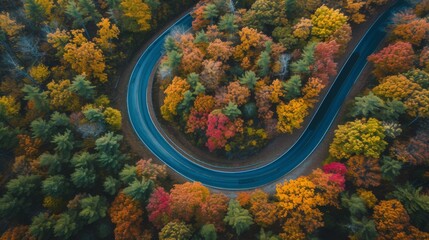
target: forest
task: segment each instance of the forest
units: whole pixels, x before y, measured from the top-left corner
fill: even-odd
[[[408,7],[396,13],[386,29],[388,36],[376,52],[368,57],[370,73],[363,75],[364,86],[358,95],[345,103],[346,113],[341,115],[325,160],[309,174],[277,184],[273,193],[260,189],[231,193],[210,189],[197,182],[178,182],[164,165],[153,156],[132,151],[123,131],[126,113],[119,110],[117,85],[123,71],[139,49],[173,20],[192,8],[192,32],[175,32],[165,41],[165,54],[160,63],[156,76],[164,102],[159,110],[164,121],[180,130],[195,145],[229,158],[244,158],[257,152],[279,134],[289,134],[301,128],[336,75],[339,61],[352,41],[352,30],[396,1],[385,0],[248,0],[235,3],[228,0],[24,0],[1,0],[0,11],[0,239],[122,239],[126,240],[149,239],[173,240],[252,239],[266,240],[287,239],[429,239],[429,39],[429,0],[408,1]]]

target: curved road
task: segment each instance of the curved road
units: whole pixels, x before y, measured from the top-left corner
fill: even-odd
[[[135,131],[141,140],[153,154],[179,174],[192,181],[198,181],[207,186],[219,189],[238,190],[253,189],[274,182],[288,173],[304,161],[315,149],[324,137],[334,120],[342,104],[354,83],[367,63],[366,59],[376,48],[386,35],[385,28],[390,16],[401,4],[397,4],[380,16],[360,41],[344,65],[307,127],[296,143],[286,152],[278,158],[265,166],[245,171],[230,172],[208,169],[191,161],[174,148],[159,132],[150,113],[149,98],[151,94],[146,94],[150,83],[151,74],[162,54],[164,41],[173,28],[178,27],[186,29],[190,28],[192,19],[189,14],[179,20],[169,28],[149,46],[139,59],[131,75],[128,88],[127,103],[130,121]]]

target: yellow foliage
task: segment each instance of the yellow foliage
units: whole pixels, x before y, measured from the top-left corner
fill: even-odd
[[[347,17],[337,9],[328,8],[327,6],[323,5],[317,9],[315,13],[311,17],[311,22],[313,26],[312,29],[312,34],[316,37],[322,40],[326,40],[328,38],[338,29],[344,25],[347,21]]]
[[[120,33],[119,29],[115,24],[111,23],[109,19],[107,18],[102,18],[100,22],[97,25],[98,29],[97,33],[98,37],[94,38],[94,40],[99,46],[102,50],[112,50],[116,47],[114,43],[111,42],[112,39],[118,39],[119,33]]]
[[[18,115],[18,114],[20,110],[20,103],[16,101],[16,99],[12,96],[1,96],[0,99],[0,111],[2,111],[4,110],[6,115],[10,117],[13,116]]]
[[[2,12],[1,14],[0,12],[0,29],[5,32],[8,37],[13,38],[19,34],[19,33],[24,27],[23,25],[19,24],[14,20],[9,17],[9,13],[5,12],[7,13]]]
[[[277,106],[277,113],[278,117],[277,130],[282,133],[292,133],[294,129],[300,128],[302,123],[304,119],[308,114],[308,109],[309,107],[305,100],[301,98],[291,100],[287,105],[282,102]]]
[[[414,91],[418,91],[422,89],[420,85],[408,79],[402,75],[393,75],[395,76],[390,76],[383,79],[381,83],[373,89],[373,93],[378,96],[379,96],[396,100],[404,100],[410,97],[410,96]]]
[[[121,128],[122,118],[121,113],[119,110],[109,107],[107,107],[104,111],[103,113],[105,120],[114,130],[118,130]]]
[[[49,68],[43,64],[39,64],[39,65],[31,67],[29,71],[29,75],[35,80],[40,83],[43,83],[49,77],[50,73]]]
[[[78,110],[80,106],[78,97],[68,90],[68,89],[70,85],[70,80],[63,80],[58,82],[52,81],[51,82],[47,84],[49,99],[50,97],[50,107],[53,109],[59,110],[65,108],[70,111]]]
[[[83,30],[72,30],[72,34],[73,36],[72,41],[67,44],[64,48],[65,52],[63,56],[64,60],[70,64],[72,69],[76,71],[79,74],[84,74],[87,76],[91,76],[97,79],[103,83],[107,81],[107,75],[104,71],[106,67],[105,63],[105,59],[102,51],[93,42],[89,41],[85,38],[83,34]]]
[[[271,89],[271,101],[274,103],[278,103],[281,101],[280,98],[281,97],[285,96],[284,95],[282,82],[279,80],[277,79],[273,81],[270,87]]]
[[[53,33],[49,33],[47,36],[47,40],[52,46],[54,48],[57,50],[57,56],[63,56],[65,47],[71,38],[70,33],[65,30],[55,29],[57,30]]]
[[[94,104],[98,107],[108,107],[110,105],[110,101],[108,97],[109,96],[107,96],[103,94],[104,95],[100,95],[96,100],[95,98]]]
[[[190,86],[186,80],[179,77],[175,77],[172,82],[166,89],[164,92],[166,95],[164,100],[164,104],[161,107],[161,113],[164,119],[168,121],[173,121],[174,116],[178,115],[177,114],[177,107],[180,102],[184,99],[184,93],[191,88],[190,87]]]
[[[345,5],[344,7],[347,13],[351,16],[351,20],[355,23],[359,24],[360,23],[365,22],[365,15],[361,13],[360,12],[361,8],[366,4],[364,1],[356,0],[358,1],[352,0],[346,0]]]
[[[359,196],[364,202],[368,208],[372,209],[374,207],[378,200],[375,195],[371,191],[363,189],[358,189],[357,192]]]
[[[295,37],[306,40],[310,35],[312,24],[310,19],[306,18],[301,18],[301,20],[292,28],[294,29],[293,34]]]
[[[133,20],[137,23],[138,27],[139,28],[134,28],[129,30],[140,31],[146,31],[150,29],[151,12],[149,6],[141,0],[122,0],[120,4],[121,7],[125,16]]]
[[[65,207],[66,203],[63,199],[50,196],[46,196],[43,200],[43,207],[44,207],[56,213],[61,212],[61,210]]]

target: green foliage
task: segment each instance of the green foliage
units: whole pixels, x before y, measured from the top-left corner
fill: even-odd
[[[115,195],[118,191],[120,187],[120,181],[110,176],[106,178],[103,184],[104,190],[104,191],[110,195]]]
[[[311,70],[310,66],[314,64],[315,60],[314,54],[316,45],[317,45],[317,42],[311,42],[307,44],[307,45],[304,49],[300,60],[297,61],[292,63],[291,66],[292,72],[295,74],[299,74],[305,76],[309,76],[311,72]]]
[[[238,28],[238,26],[235,22],[235,16],[232,14],[224,14],[220,19],[218,26],[219,30],[224,31],[231,34],[237,32]]]
[[[211,2],[209,5],[208,3],[204,9],[203,16],[206,19],[211,20],[212,23],[213,21],[213,19],[217,17],[219,14],[219,12],[215,4],[211,4]]]
[[[62,175],[55,175],[49,177],[42,182],[42,191],[46,196],[59,197],[57,198],[64,197],[70,190],[70,185],[66,178]]]
[[[74,140],[72,134],[70,130],[68,130],[63,133],[65,134],[58,134],[53,137],[52,143],[56,145],[55,149],[59,154],[61,156],[65,158],[68,158],[70,155],[74,147]]]
[[[6,191],[4,195],[0,198],[0,217],[5,219],[19,216],[31,210],[31,207],[35,204],[40,192],[40,176],[34,175],[30,175],[26,176],[20,175],[15,179],[10,180],[6,185]],[[33,201],[29,201],[29,199],[33,199]]]
[[[259,57],[257,61],[257,65],[259,68],[259,70],[258,75],[261,77],[267,76],[268,75],[270,70],[270,66],[271,60],[270,55],[268,51],[263,51]]]
[[[253,89],[256,83],[259,79],[253,71],[246,71],[243,76],[239,78],[241,84],[246,85],[249,89]]]
[[[121,153],[119,147],[120,147],[120,143],[123,139],[122,135],[117,135],[112,132],[109,132],[104,135],[96,140],[95,145],[96,145],[95,149],[98,151],[99,155],[98,162],[101,167],[108,169],[115,172],[119,171],[123,165],[123,161],[125,160],[125,156]]]
[[[201,237],[205,240],[215,240],[217,239],[217,235],[215,227],[213,224],[204,224],[200,230],[200,233]]]
[[[378,234],[373,220],[370,220],[365,217],[364,217],[360,220],[352,216],[351,221],[351,227],[355,237],[358,239],[367,240],[375,240]]]
[[[265,232],[265,231],[262,227],[261,229],[258,236],[257,235],[258,239],[259,240],[280,240],[280,238],[272,233],[271,231]]]
[[[108,208],[106,199],[97,195],[92,197],[92,196],[84,198],[79,201],[81,209],[79,213],[79,217],[83,218],[87,223],[88,224],[90,224],[100,219],[100,218],[104,218],[107,214],[107,210]]]
[[[82,153],[78,153],[74,154],[70,162],[76,168],[92,168],[96,160],[97,155],[86,152],[80,152]]]
[[[229,119],[233,120],[239,116],[240,116],[242,112],[241,111],[238,107],[237,104],[233,103],[234,102],[229,102],[227,106],[226,105],[222,111],[222,113],[226,115]]]
[[[284,82],[283,87],[286,92],[286,96],[285,99],[287,100],[291,100],[301,95],[301,88],[302,84],[301,79],[299,75],[293,75],[288,81]]]
[[[393,159],[389,157],[384,156],[382,159],[381,164],[382,162],[381,167],[382,177],[387,180],[392,181],[393,181],[395,177],[399,176],[400,172],[400,171],[402,168],[402,164],[400,161]]]
[[[68,213],[62,213],[57,220],[54,227],[54,235],[59,238],[62,239],[70,239],[73,235],[77,233],[78,227],[77,222],[75,217]]]
[[[24,3],[24,7],[27,17],[35,23],[37,24],[41,24],[43,20],[47,19],[46,18],[45,10],[42,5],[37,2],[39,1],[33,0],[25,0]]]
[[[149,200],[148,199],[152,191],[154,186],[154,182],[151,180],[147,180],[143,177],[141,181],[137,179],[136,179],[129,184],[129,186],[123,189],[123,192],[127,195],[131,197],[136,200],[143,201]]]
[[[39,214],[33,217],[32,220],[31,224],[29,228],[29,232],[30,232],[32,236],[36,237],[38,239],[50,239],[55,222],[47,213],[39,213]]]
[[[131,166],[127,164],[124,167],[119,174],[120,178],[122,182],[122,183],[126,184],[130,184],[132,182],[136,179],[137,179],[137,170],[135,166]]]
[[[31,86],[26,84],[22,89],[22,91],[25,95],[24,99],[28,101],[29,101],[33,102],[36,109],[42,112],[48,110],[48,98],[46,92],[41,92],[40,88]]]
[[[95,86],[92,85],[90,81],[86,80],[85,76],[83,75],[77,75],[74,79],[69,87],[69,90],[74,93],[75,93],[85,99],[89,100],[94,99],[95,93]]]
[[[15,148],[18,142],[17,137],[17,131],[14,129],[7,126],[2,122],[0,122],[0,149],[11,149]]]
[[[353,193],[350,197],[348,194],[343,194],[341,197],[341,203],[343,207],[348,209],[352,217],[360,217],[366,214],[367,213],[367,209],[365,203],[358,195],[354,194]]]
[[[244,118],[249,119],[251,119],[257,116],[257,107],[255,103],[253,102],[249,102],[244,105],[241,110]]]
[[[35,138],[39,138],[43,140],[44,141],[48,140],[51,136],[51,128],[50,124],[41,118],[40,118],[33,120],[31,123],[32,136]]]
[[[49,173],[52,174],[56,174],[60,173],[63,168],[63,163],[65,160],[66,159],[62,158],[57,154],[43,153],[39,158],[41,168],[42,167],[47,168]]]
[[[243,233],[248,230],[253,223],[253,221],[252,217],[247,209],[242,208],[237,200],[233,199],[231,199],[228,206],[228,211],[226,216],[224,219],[225,222],[233,228],[234,228],[237,234],[237,235],[241,235]]]
[[[92,169],[85,168],[81,167],[78,167],[80,168],[76,168],[74,172],[71,175],[71,179],[74,185],[79,188],[88,188],[93,186],[95,182],[96,178],[96,172]]]

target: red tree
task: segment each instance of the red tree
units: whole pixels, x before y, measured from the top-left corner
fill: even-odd
[[[149,199],[149,202],[146,208],[148,212],[148,215],[149,221],[153,223],[153,225],[160,229],[166,224],[170,221],[171,217],[170,198],[170,196],[162,187],[158,187],[151,195]]]
[[[217,149],[223,148],[227,142],[228,139],[234,137],[236,132],[235,126],[233,122],[231,122],[229,118],[219,111],[213,111],[208,117],[208,122],[206,134],[208,138],[206,144],[211,152]]]
[[[326,85],[330,77],[336,75],[337,71],[337,64],[334,60],[335,55],[339,52],[339,44],[337,44],[335,40],[330,41],[318,43],[315,48],[314,56],[315,60],[314,66],[313,77],[319,78]]]
[[[373,62],[375,67],[374,72],[375,75],[380,78],[384,76],[405,72],[413,68],[415,58],[414,51],[411,44],[407,42],[403,42],[399,41],[384,48],[376,54],[373,54],[368,57],[368,61]]]

